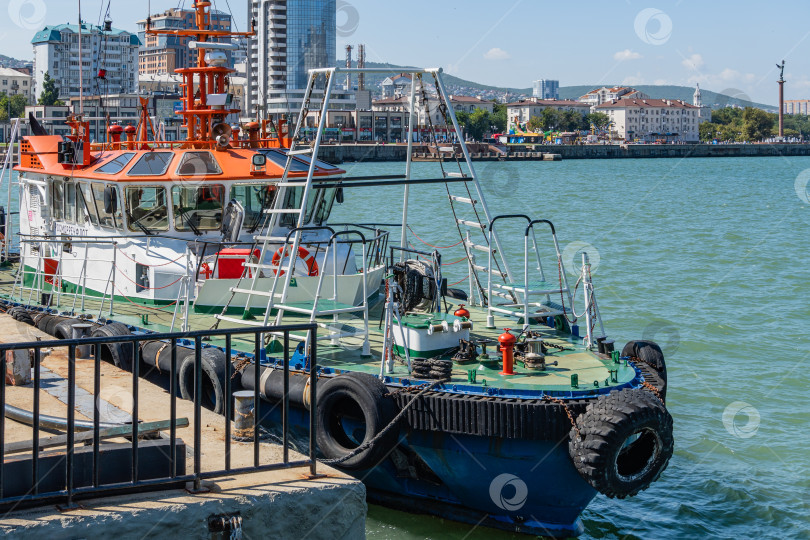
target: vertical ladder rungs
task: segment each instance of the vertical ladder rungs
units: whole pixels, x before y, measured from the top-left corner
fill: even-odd
[[[472,205],[474,205],[478,203],[476,200],[469,198],[452,195],[449,195],[450,199],[454,201],[460,202]]]
[[[481,229],[482,230],[486,230],[486,225],[480,224],[480,223],[462,219],[456,219],[457,223],[467,226]]]

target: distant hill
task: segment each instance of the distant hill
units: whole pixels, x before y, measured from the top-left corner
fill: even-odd
[[[510,99],[515,99],[521,96],[531,96],[532,88],[497,87],[466,80],[451,75],[445,74],[444,79],[450,93],[456,93],[468,95],[484,94],[484,99],[493,99],[508,94]],[[726,96],[706,89],[701,89],[703,103],[714,108],[719,108],[732,105],[743,107],[750,106],[759,108],[772,112],[778,112],[778,107],[750,101],[743,95]],[[694,91],[694,87],[671,85],[637,85],[633,87],[655,99],[675,99],[691,103]],[[593,89],[603,86],[615,86],[612,84],[593,85],[561,86],[559,92],[561,99],[576,99]],[[366,87],[379,94],[381,81],[387,76],[383,74],[366,74]],[[388,68],[395,74],[404,68],[395,64],[367,62],[367,67]]]
[[[701,88],[702,104],[717,108],[733,105],[744,107],[749,106],[764,109],[770,112],[778,112],[777,106],[758,103],[745,99],[748,96],[740,95],[726,95]],[[695,88],[686,86],[668,85],[635,85],[632,87],[656,99],[677,99],[691,104]],[[586,85],[559,87],[560,99],[576,99],[595,88],[603,86],[615,86],[611,84],[595,85],[594,86]]]
[[[15,58],[0,54],[0,67],[15,68],[29,66],[33,63],[29,60],[20,60]]]

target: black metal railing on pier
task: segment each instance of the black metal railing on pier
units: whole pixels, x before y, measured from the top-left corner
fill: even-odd
[[[71,508],[78,499],[152,490],[179,488],[192,484],[194,490],[203,490],[203,480],[256,472],[308,466],[311,475],[316,476],[317,326],[313,324],[291,325],[165,333],[158,333],[0,344],[0,358],[12,358],[16,354],[30,354],[32,362],[33,413],[18,409],[7,403],[8,391],[6,377],[0,376],[0,402],[6,414],[0,414],[0,510],[57,503]],[[308,332],[308,355],[304,364],[310,379],[309,446],[306,458],[292,461],[289,455],[289,396],[286,391],[282,403],[282,438],[283,450],[281,462],[261,463],[260,402],[260,369],[254,369],[253,402],[254,419],[252,429],[253,460],[251,466],[232,467],[232,419],[234,415],[232,338],[252,333],[254,362],[261,362],[264,334],[281,335],[284,343],[283,359],[284,389],[289,388],[290,366],[289,332]],[[213,337],[225,340],[224,435],[224,468],[203,467],[202,436],[203,353],[202,340]],[[132,349],[132,409],[130,422],[112,427],[100,420],[102,345],[123,344]],[[140,422],[139,413],[143,398],[139,394],[141,346],[146,341],[164,341],[171,349],[168,422]],[[51,431],[61,420],[42,414],[40,392],[51,380],[43,379],[43,349],[67,349],[67,418],[62,422],[65,435],[40,439],[41,431]],[[178,456],[178,448],[183,448],[183,441],[178,438],[177,429],[189,424],[186,419],[177,420],[178,378],[178,340],[189,340],[194,342],[193,451],[191,472],[179,471],[178,464],[185,467],[185,455]],[[128,480],[105,481],[112,471],[101,466],[103,447],[100,441],[113,437],[126,437],[131,451]],[[85,353],[89,345],[93,356],[85,361],[93,370],[93,409],[91,422],[76,419],[77,377],[77,351]],[[169,456],[161,458],[161,472],[142,467],[139,450],[145,427],[155,431],[156,423],[169,433]],[[20,453],[20,445],[26,448],[27,442],[7,443],[5,417],[11,412],[33,427],[30,452]],[[77,441],[92,444],[92,458],[81,452],[81,468],[76,462]],[[10,484],[19,488],[20,476],[30,473],[30,482],[24,494],[11,493]],[[59,488],[53,489],[55,467],[64,466],[64,477],[57,473]],[[22,460],[7,460],[12,447]],[[45,460],[52,469],[42,474]],[[42,447],[50,447],[58,452],[43,452]]]

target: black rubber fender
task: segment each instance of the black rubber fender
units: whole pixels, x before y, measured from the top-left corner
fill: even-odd
[[[672,418],[660,400],[650,393],[637,388],[633,389],[615,390],[607,395],[602,395],[588,405],[584,413],[577,418],[576,427],[571,429],[569,436],[569,454],[579,474],[594,488],[608,497],[622,498],[635,495],[657,480],[668,464],[674,447]]]
[[[61,340],[66,339],[72,339],[72,326],[75,324],[84,323],[85,321],[78,319],[68,319],[58,322],[54,327],[54,337]]]
[[[628,342],[622,350],[621,357],[630,357],[642,371],[645,375],[645,379],[657,389],[662,400],[666,401],[667,385],[667,368],[663,353],[658,344],[652,341],[646,340],[634,340]],[[650,370],[646,370],[639,364],[645,364],[655,373],[649,373]]]
[[[224,410],[224,403],[225,375],[226,369],[225,364],[227,360],[223,351],[216,348],[205,348],[201,350],[202,374],[202,385],[201,400],[202,406],[209,409],[218,414],[222,414]],[[178,361],[179,369],[178,374],[179,390],[183,399],[194,401],[195,354],[193,349],[185,349],[191,352],[186,354],[180,362],[180,351],[178,347]]]
[[[380,433],[396,416],[394,403],[387,394],[387,389],[380,379],[368,373],[350,372],[332,378],[321,383],[317,389],[317,441],[319,450],[326,459],[338,459],[352,452],[359,446],[370,441]],[[372,468],[380,463],[396,445],[398,436],[398,429],[390,429],[379,441],[343,462],[336,464],[339,468],[355,470]],[[365,431],[362,440],[358,442],[359,437],[350,437],[344,424],[345,417],[364,423]]]
[[[101,360],[113,363],[115,366],[126,371],[131,371],[134,354],[133,348],[138,345],[131,343],[108,343],[99,345]],[[126,335],[130,334],[129,328],[123,323],[114,322],[99,327],[94,330],[91,335],[93,337],[112,337]]]
[[[48,314],[44,314],[37,318],[35,326],[40,330],[44,332],[46,331],[47,326],[54,317],[53,315]]]
[[[66,317],[54,315],[47,323],[47,324],[43,330],[49,335],[54,336],[55,334],[55,329],[58,324],[63,321],[69,319]]]

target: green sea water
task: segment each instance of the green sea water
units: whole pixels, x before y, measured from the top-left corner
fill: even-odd
[[[650,338],[660,343],[667,358],[669,378],[668,407],[675,420],[675,455],[659,481],[636,497],[618,501],[599,495],[582,515],[587,538],[810,538],[810,249],[810,213],[806,179],[810,178],[810,157],[615,160],[573,160],[560,162],[476,163],[492,213],[523,213],[555,222],[561,246],[572,252],[588,251],[593,263],[596,294],[608,334],[620,346],[629,339]],[[513,534],[370,506],[366,531],[370,539],[473,538],[519,538]],[[415,233],[432,244],[446,246],[458,241],[443,185],[412,186],[409,219]],[[346,190],[346,202],[332,214],[337,221],[393,223],[400,219],[402,187]],[[344,164],[351,175],[394,174],[403,171],[403,164]],[[522,252],[522,230],[505,222],[501,234],[513,259]],[[414,176],[439,177],[437,163],[414,163]],[[465,278],[463,264],[444,267],[451,282]],[[444,261],[453,262],[463,254],[458,247],[444,250]],[[410,235],[415,247],[426,247]],[[472,217],[468,209],[458,217]]]

